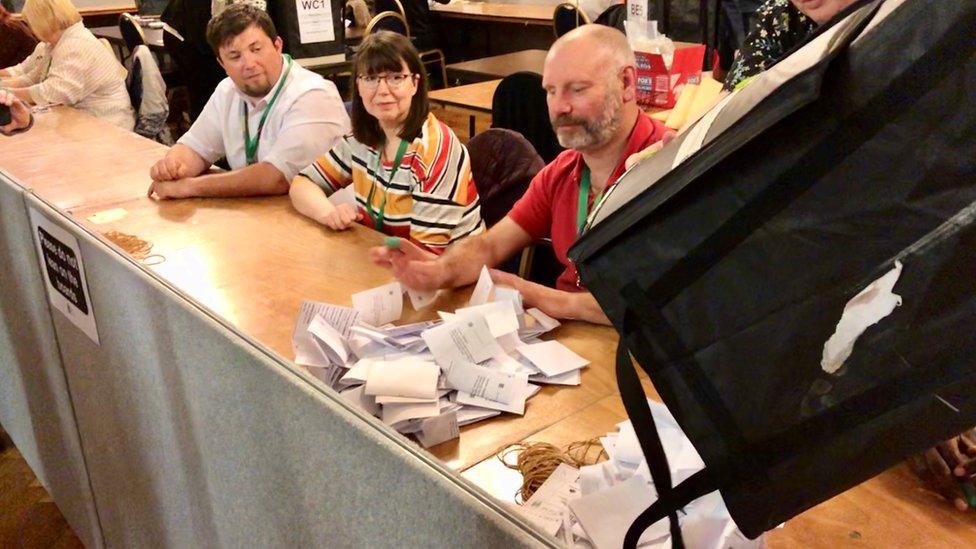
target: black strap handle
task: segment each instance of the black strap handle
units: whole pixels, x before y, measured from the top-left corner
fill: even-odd
[[[671,492],[672,487],[669,464],[644,392],[629,355],[622,336],[617,348],[616,367],[617,382],[625,409],[632,423],[643,452],[647,460],[650,472],[660,501]],[[642,519],[655,506],[653,505],[638,517],[628,530],[624,540],[624,549],[636,548],[640,536],[652,523]],[[683,542],[675,508],[668,512],[673,549],[683,549]]]

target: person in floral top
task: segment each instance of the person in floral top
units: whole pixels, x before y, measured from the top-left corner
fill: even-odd
[[[733,63],[726,77],[725,90],[731,90],[742,81],[763,72],[796,46],[804,41],[817,27],[817,23],[805,15],[789,0],[767,0],[758,8],[756,24],[746,38],[738,56]]]

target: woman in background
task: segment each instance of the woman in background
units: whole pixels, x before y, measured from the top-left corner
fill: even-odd
[[[0,67],[6,67],[20,63],[27,58],[37,45],[37,40],[26,25],[21,21],[13,19],[9,11],[4,7],[0,6]]]
[[[27,0],[22,11],[24,20],[40,41],[31,55],[22,63],[0,70],[0,83],[26,104],[63,104],[79,109],[127,130],[132,130],[135,122],[133,109],[125,85],[126,71],[111,52],[107,49],[83,26],[80,15],[70,0]]]

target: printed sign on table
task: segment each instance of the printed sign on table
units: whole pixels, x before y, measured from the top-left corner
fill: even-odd
[[[333,23],[332,0],[296,0],[296,8],[301,44],[335,41],[335,36]]]
[[[94,313],[89,296],[83,262],[77,240],[74,236],[50,221],[43,215],[32,209],[30,215],[38,255],[47,286],[47,291],[51,305],[62,313],[97,345],[99,341]]]

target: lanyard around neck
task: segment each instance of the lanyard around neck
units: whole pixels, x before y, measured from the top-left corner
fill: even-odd
[[[577,217],[577,233],[579,237],[582,234],[585,223],[590,211],[598,206],[602,199],[603,195],[603,190],[594,197],[592,208],[589,207],[589,197],[591,186],[591,179],[589,167],[583,166],[579,191]]]
[[[287,66],[285,72],[280,81],[271,98],[267,104],[260,119],[256,135],[252,139],[250,135],[248,119],[248,107],[246,101],[242,102],[243,110],[243,133],[245,149],[246,163],[248,166],[254,164],[263,127],[269,114],[273,108],[288,78],[293,61],[290,55],[286,54]]]
[[[377,183],[380,177],[379,170],[381,152],[377,154],[377,168],[374,172],[375,178],[369,192],[366,203],[367,211],[373,221],[374,229],[382,232],[385,218],[385,210],[387,202],[389,186],[393,184],[393,181],[408,147],[408,142],[405,140],[401,140],[388,180],[388,184],[385,187],[383,197],[378,210],[373,208],[373,199]]]

